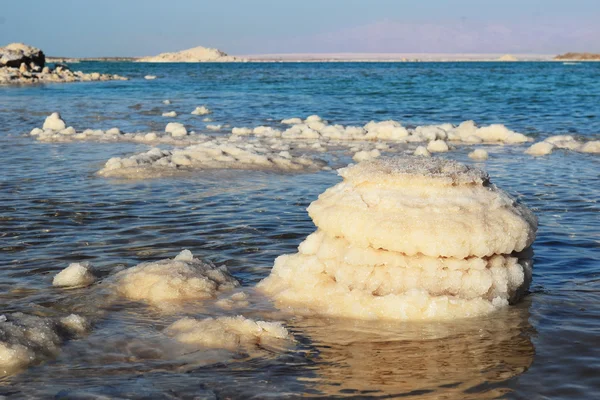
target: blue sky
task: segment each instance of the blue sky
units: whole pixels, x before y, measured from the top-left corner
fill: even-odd
[[[4,1],[0,9],[0,45],[20,41],[42,48],[49,55],[82,57],[87,56],[139,56],[200,46],[217,47],[231,54],[354,52],[501,53],[540,53],[551,54],[569,51],[587,51],[600,52],[600,0],[278,0],[28,0]]]

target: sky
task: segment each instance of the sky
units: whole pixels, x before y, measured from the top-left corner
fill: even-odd
[[[212,0],[0,0],[0,46],[13,42],[22,42],[41,48],[47,55],[75,57],[120,56],[143,56],[201,46],[218,48],[233,55],[301,53],[457,53],[557,54],[572,51],[600,52],[600,0]]]

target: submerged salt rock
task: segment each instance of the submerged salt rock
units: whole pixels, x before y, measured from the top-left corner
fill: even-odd
[[[84,332],[74,320],[79,316],[67,317],[59,322],[51,318],[17,313],[3,315],[0,321],[0,376],[11,375],[30,365],[39,363],[58,354],[60,347],[64,340]]]
[[[96,279],[91,270],[91,265],[87,262],[82,263],[73,263],[56,275],[53,280],[53,286],[66,287],[77,287],[88,286],[95,282]]]
[[[552,143],[544,142],[538,142],[533,145],[526,150],[525,153],[530,155],[537,156],[541,156],[551,154],[553,150],[555,147]]]
[[[184,250],[174,260],[168,259],[159,261],[140,264],[117,273],[112,279],[116,292],[132,300],[143,301],[158,306],[164,303],[208,299],[213,298],[220,292],[227,291],[239,286],[239,282],[231,275],[225,266],[218,267],[212,264],[204,262],[192,256],[191,252]]]
[[[474,160],[487,160],[488,158],[488,153],[486,150],[480,149],[476,149],[468,154],[468,157]]]
[[[65,123],[61,118],[60,114],[58,112],[54,112],[49,116],[45,119],[43,126],[43,130],[47,130],[58,131],[64,130],[66,128],[66,124]]]
[[[190,113],[193,115],[206,115],[212,113],[211,109],[210,111],[206,106],[199,106],[201,107],[197,107]]]
[[[166,112],[161,115],[164,117],[177,117],[177,113],[174,111],[169,111],[171,112]]]
[[[345,181],[325,191],[308,209],[309,214],[318,227],[333,235],[343,237],[362,247],[372,246],[400,252],[410,255],[421,253],[426,255],[462,258],[472,256],[481,257],[523,250],[533,242],[538,222],[530,210],[518,203],[506,193],[490,183],[486,173],[450,160],[418,158],[383,158],[344,168],[338,171]]]
[[[578,148],[578,151],[584,153],[592,153],[596,154],[600,153],[600,141],[589,141]]]
[[[274,341],[291,340],[291,336],[286,328],[279,322],[256,321],[240,316],[235,317],[229,317],[209,318],[201,320],[190,318],[184,318],[177,321],[166,328],[165,333],[181,343],[199,346],[204,348],[223,349],[234,351],[241,350],[248,350],[258,346],[264,346]]]

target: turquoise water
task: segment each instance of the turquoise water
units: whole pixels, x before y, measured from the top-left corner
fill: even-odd
[[[26,87],[0,87],[0,223],[0,314],[20,311],[48,315],[76,311],[96,318],[90,336],[66,342],[58,355],[15,376],[0,378],[0,395],[20,397],[227,398],[320,396],[366,398],[394,397],[435,398],[600,398],[600,350],[597,345],[600,332],[600,156],[562,151],[538,159],[523,154],[524,146],[490,146],[488,162],[477,164],[488,171],[496,184],[517,196],[537,213],[540,223],[535,249],[534,282],[524,302],[487,318],[446,324],[398,324],[378,325],[310,318],[294,318],[285,322],[299,343],[294,348],[257,357],[242,354],[216,361],[152,355],[142,351],[173,318],[143,305],[129,303],[99,311],[86,288],[67,291],[51,288],[52,276],[71,262],[91,261],[105,277],[121,267],[174,256],[185,247],[203,259],[223,264],[248,288],[267,275],[276,255],[291,252],[315,228],[304,209],[317,195],[340,180],[333,171],[294,175],[251,171],[213,171],[172,178],[129,182],[102,179],[94,175],[108,158],[147,150],[145,145],[118,143],[45,144],[25,135],[50,113],[59,110],[68,124],[80,129],[118,127],[125,131],[162,130],[168,120],[160,115],[173,109],[180,114],[176,119],[200,132],[206,130],[201,118],[188,114],[197,106],[205,104],[213,111],[211,124],[238,126],[269,125],[284,118],[317,114],[334,123],[361,125],[371,120],[396,119],[410,126],[472,119],[481,124],[498,123],[537,138],[566,133],[587,138],[600,137],[600,63],[569,65],[558,63],[418,63],[192,64],[74,63],[71,68],[130,76],[130,81],[45,85]],[[467,147],[444,155],[470,164]],[[214,315],[203,309],[191,312],[196,316]],[[159,76],[154,82],[142,79],[148,73]]]

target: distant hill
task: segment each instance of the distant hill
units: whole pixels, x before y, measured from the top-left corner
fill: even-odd
[[[199,46],[191,49],[183,50],[178,52],[162,53],[156,56],[144,57],[134,60],[140,62],[228,62],[245,61],[245,60],[230,56],[218,49]]]
[[[554,59],[557,60],[568,60],[589,61],[596,61],[594,60],[600,61],[600,54],[596,53],[580,53],[571,52],[556,56]]]

